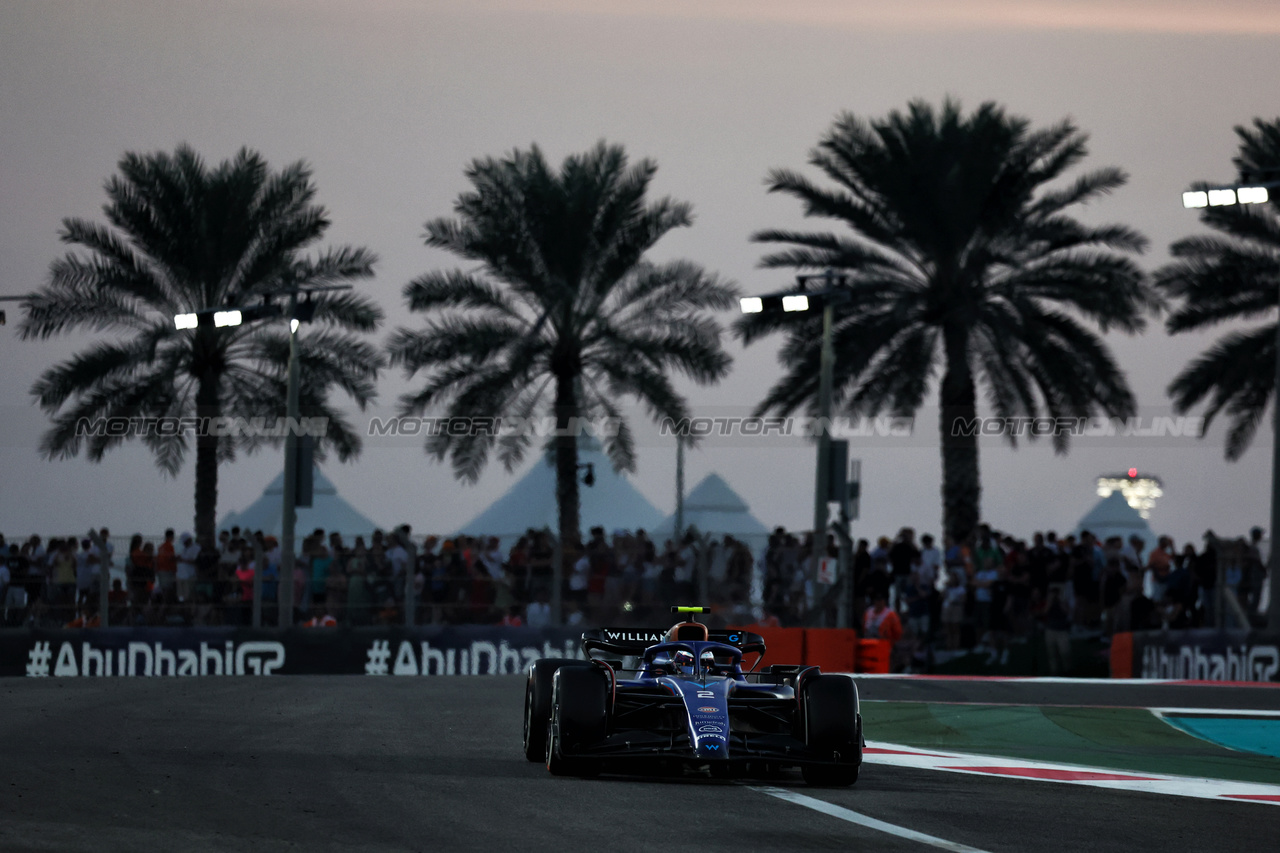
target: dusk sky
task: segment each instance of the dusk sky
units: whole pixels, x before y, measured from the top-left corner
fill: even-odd
[[[61,248],[56,236],[63,216],[101,218],[102,187],[124,152],[170,151],[185,141],[214,164],[245,146],[261,151],[275,168],[306,159],[333,224],[324,243],[366,245],[380,256],[375,280],[362,285],[389,313],[380,341],[397,325],[415,325],[399,294],[411,277],[458,262],[422,245],[423,222],[450,213],[469,160],[538,144],[554,163],[605,138],[659,164],[654,190],[692,203],[697,221],[658,244],[655,259],[685,257],[736,281],[747,294],[787,288],[790,275],[756,268],[763,251],[747,235],[766,227],[829,227],[803,219],[793,198],[766,195],[762,179],[772,167],[804,168],[807,153],[841,110],[876,119],[916,98],[956,97],[968,111],[991,99],[1040,126],[1069,117],[1091,137],[1086,169],[1117,165],[1131,174],[1130,184],[1077,215],[1132,225],[1152,241],[1142,266],[1163,264],[1170,242],[1203,229],[1181,206],[1178,195],[1192,180],[1231,181],[1236,125],[1280,115],[1280,7],[1273,2],[902,0],[898,3],[728,0],[466,2],[251,0],[240,2],[19,2],[0,5],[0,294],[20,294],[40,288]],[[1067,456],[1055,456],[1047,443],[982,446],[983,517],[1025,537],[1038,529],[1070,530],[1095,501],[1095,477],[1135,467],[1163,478],[1166,493],[1151,515],[1154,531],[1197,541],[1206,527],[1231,536],[1268,522],[1271,432],[1265,428],[1240,463],[1225,462],[1221,424],[1205,439],[1078,441]],[[35,447],[45,421],[28,392],[42,370],[88,345],[89,333],[23,343],[13,329],[17,307],[8,304],[9,326],[0,329],[0,531],[7,536],[66,533],[104,524],[119,534],[192,526],[193,460],[170,480],[139,445],[115,450],[101,463],[43,460]],[[504,492],[517,477],[492,464],[476,486],[460,485],[414,443],[368,447],[358,462],[324,469],[348,499],[384,526],[408,520],[420,532],[451,532]],[[757,445],[709,440],[688,455],[688,484],[719,471],[764,523],[808,529],[812,516],[813,448],[800,440]],[[868,438],[850,449],[862,462],[865,501],[855,536],[890,534],[905,524],[937,533],[940,523],[940,454],[923,429],[915,439]],[[1185,363],[1227,330],[1170,338],[1157,318],[1142,337],[1107,336],[1146,417],[1171,414],[1164,388]],[[744,348],[730,340],[734,372],[716,388],[680,385],[698,415],[747,414],[780,374],[774,340]],[[244,458],[220,470],[220,514],[244,508],[282,468],[279,451]],[[634,483],[664,513],[674,506],[674,446],[645,429]],[[394,370],[380,380],[379,414],[389,414],[409,383]],[[932,435],[936,408],[920,412]]]

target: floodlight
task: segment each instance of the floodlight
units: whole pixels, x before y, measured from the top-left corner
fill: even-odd
[[[763,300],[759,297],[746,297],[740,299],[741,312],[745,314],[760,313],[763,311]]]
[[[1204,191],[1189,191],[1182,194],[1184,208],[1190,209],[1193,208],[1202,208],[1208,206],[1208,194]]]
[[[792,312],[807,311],[809,308],[809,300],[806,295],[801,294],[797,295],[784,295],[782,298],[782,307],[785,312]]]
[[[174,319],[176,330],[193,329],[198,326],[199,319],[196,313],[183,314],[175,315]]]
[[[1266,187],[1258,186],[1253,187],[1241,187],[1236,189],[1237,201],[1241,204],[1261,204],[1266,203],[1269,199],[1268,191]]]
[[[233,309],[225,311],[216,311],[213,315],[215,327],[239,326],[242,322],[242,311]]]
[[[1208,191],[1208,202],[1209,206],[1224,206],[1236,204],[1236,194],[1234,189],[1228,188],[1222,189],[1213,189]]]

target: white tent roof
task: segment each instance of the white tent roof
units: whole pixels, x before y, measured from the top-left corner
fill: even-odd
[[[718,474],[712,473],[705,477],[686,497],[684,503],[684,523],[686,527],[695,527],[699,533],[718,535],[726,534],[753,545],[767,541],[770,530],[752,515],[747,504]],[[657,528],[655,533],[662,536],[670,536],[675,527],[675,517],[672,513]]]
[[[552,454],[548,453],[505,493],[485,510],[461,527],[455,534],[498,536],[505,547],[531,528],[558,530],[558,517],[556,501],[556,478]],[[633,531],[639,528],[651,530],[662,521],[662,513],[622,475],[615,473],[608,457],[595,441],[579,440],[579,464],[592,464],[595,482],[591,488],[580,483],[580,523],[584,538],[591,527],[602,526],[609,533],[617,529]]]
[[[313,472],[313,505],[309,507],[298,507],[295,530],[300,538],[318,528],[331,532],[340,532],[343,536],[368,535],[380,527],[341,497],[332,482],[316,467]],[[281,518],[283,511],[283,472],[275,477],[259,498],[239,513],[233,512],[226,515],[218,526],[219,530],[237,526],[278,536],[281,532]]]
[[[1089,530],[1100,542],[1112,536],[1120,536],[1127,542],[1130,536],[1136,534],[1142,538],[1149,550],[1157,544],[1157,538],[1152,532],[1146,520],[1142,518],[1138,511],[1129,505],[1120,491],[1113,491],[1110,495],[1100,500],[1080,521],[1076,529],[1077,536],[1082,530]]]

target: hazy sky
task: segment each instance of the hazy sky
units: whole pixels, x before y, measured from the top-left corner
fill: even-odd
[[[762,180],[769,167],[802,167],[808,151],[840,110],[877,118],[915,98],[957,97],[969,109],[990,98],[1042,125],[1069,116],[1091,135],[1090,167],[1118,165],[1132,174],[1129,185],[1081,215],[1133,225],[1151,238],[1148,269],[1164,261],[1169,242],[1199,229],[1196,217],[1180,208],[1178,194],[1191,180],[1230,180],[1235,125],[1280,114],[1280,7],[1270,2],[1139,2],[1135,0],[826,2],[548,0],[544,2],[314,2],[283,0],[232,2],[18,2],[0,8],[0,293],[22,293],[39,287],[61,249],[56,237],[61,217],[99,217],[103,184],[124,151],[169,150],[184,141],[215,162],[247,144],[277,167],[305,158],[333,220],[328,242],[367,245],[382,258],[369,288],[395,324],[410,323],[399,294],[409,278],[455,261],[422,245],[422,222],[449,213],[468,160],[538,143],[555,162],[604,138],[659,163],[655,190],[693,203],[698,221],[658,245],[658,258],[688,257],[758,293],[787,287],[788,275],[755,268],[762,251],[746,237],[757,228],[803,226],[794,200],[764,194]],[[1064,458],[1046,446],[983,445],[984,517],[1006,530],[1069,529],[1092,505],[1095,476],[1135,466],[1163,477],[1167,492],[1151,517],[1156,531],[1197,538],[1207,526],[1231,535],[1267,521],[1270,478],[1269,433],[1237,465],[1223,462],[1221,427],[1204,440],[1081,442]],[[43,421],[28,392],[41,370],[88,344],[88,335],[20,343],[11,325],[0,332],[0,531],[56,533],[105,523],[118,533],[191,525],[193,471],[166,480],[139,446],[117,450],[103,463],[41,460],[35,445]],[[506,490],[513,478],[494,465],[475,487],[462,486],[414,445],[369,447],[357,464],[326,468],[344,494],[381,524],[409,521],[419,530],[452,531]],[[715,469],[741,493],[764,523],[809,527],[814,450],[800,441],[762,446],[710,441],[689,455],[689,485]],[[937,532],[940,517],[938,449],[919,436],[914,440],[868,439],[851,451],[862,460],[865,498],[858,535],[891,532],[905,523]],[[1173,375],[1215,336],[1168,338],[1157,323],[1142,337],[1109,336],[1146,415],[1169,413],[1164,389]],[[779,375],[773,343],[743,348],[731,342],[735,372],[716,389],[685,388],[696,413],[746,413]],[[219,507],[224,512],[247,506],[280,468],[280,453],[264,453],[222,468]],[[635,483],[664,512],[673,507],[674,452],[667,442],[645,439]],[[379,385],[386,408],[408,385],[393,372]]]

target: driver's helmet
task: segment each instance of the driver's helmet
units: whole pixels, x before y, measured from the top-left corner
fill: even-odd
[[[672,662],[678,671],[692,670],[694,665],[694,656],[692,652],[683,649],[679,649],[674,652],[672,656]]]
[[[700,658],[701,666],[703,670],[709,672],[715,670],[717,665],[714,652],[708,649],[703,651]]]

